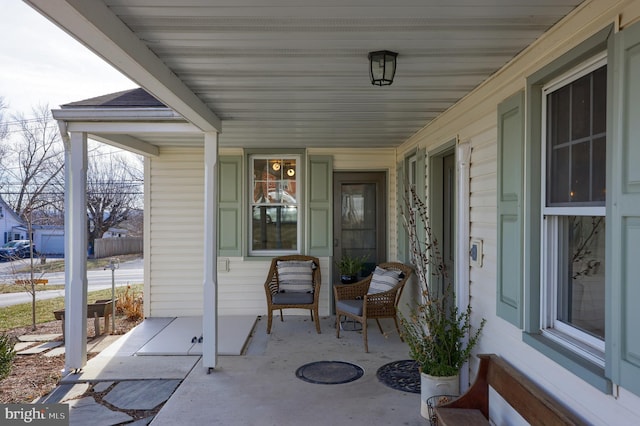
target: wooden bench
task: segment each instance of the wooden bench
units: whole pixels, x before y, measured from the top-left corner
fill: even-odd
[[[435,408],[435,414],[438,425],[443,426],[450,425],[489,424],[489,385],[503,397],[506,402],[528,422],[533,425],[582,425],[587,424],[547,392],[509,364],[505,360],[494,354],[478,355],[480,362],[478,373],[475,381],[468,391],[458,398]]]
[[[16,285],[30,285],[33,281],[29,279],[18,279],[14,281]],[[34,278],[33,283],[37,285],[44,285],[48,284],[48,279],[35,279]]]
[[[97,300],[93,303],[87,305],[87,318],[94,318],[95,337],[101,335],[99,318],[104,318],[104,333],[109,333],[110,319],[114,308],[117,304],[118,299],[113,300],[116,305],[112,304],[112,299],[105,299]],[[62,321],[62,327],[63,339],[65,336],[65,309],[64,309],[54,311],[55,318]]]

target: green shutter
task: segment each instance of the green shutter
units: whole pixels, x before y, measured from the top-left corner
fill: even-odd
[[[637,164],[640,160],[640,78],[640,24],[636,24],[616,34],[609,46],[608,88],[611,94],[610,99],[608,124],[610,136],[607,148],[608,164],[607,173],[607,224],[606,228],[607,246],[607,305],[606,316],[607,374],[616,383],[640,396],[640,308],[640,282],[638,278],[638,257],[640,253],[640,168]]]
[[[219,256],[242,256],[242,250],[242,156],[220,156],[218,167],[219,172],[218,205],[218,252]]]
[[[397,247],[397,259],[405,263],[410,263],[407,245],[407,233],[404,227],[403,210],[405,203],[404,199],[405,195],[405,184],[407,177],[404,172],[404,160],[397,163],[397,169]]]
[[[309,156],[308,167],[308,207],[306,224],[308,239],[308,254],[315,256],[331,256],[333,249],[333,242],[332,232],[333,228],[332,213],[333,198],[332,195],[333,181],[332,156]]]
[[[524,170],[523,163],[524,141],[524,94],[520,92],[498,105],[498,179],[497,186],[498,190],[497,253],[498,260],[497,273],[497,315],[518,327],[522,327],[523,285],[522,273],[523,231],[523,188]]]

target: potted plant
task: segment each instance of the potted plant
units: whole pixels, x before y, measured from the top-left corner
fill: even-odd
[[[421,289],[421,300],[415,306],[411,307],[408,316],[399,313],[402,337],[409,347],[409,355],[417,362],[421,377],[421,415],[429,419],[429,409],[427,400],[434,395],[459,395],[459,370],[469,358],[472,350],[477,343],[485,323],[483,318],[478,328],[474,330],[471,323],[471,305],[462,311],[456,306],[453,290],[447,283],[447,272],[446,265],[439,251],[438,244],[432,233],[429,223],[426,206],[412,187],[406,193],[403,213],[404,223],[407,230],[411,257]],[[439,295],[435,289],[443,287],[447,289]]]
[[[352,257],[346,254],[341,257],[340,261],[336,261],[336,265],[340,271],[341,277],[341,281],[343,284],[347,284],[356,282],[358,274],[361,271],[368,256],[364,255],[360,257]]]

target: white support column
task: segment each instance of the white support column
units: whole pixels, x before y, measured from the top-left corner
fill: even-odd
[[[87,220],[86,197],[87,162],[87,133],[73,132],[65,142],[65,354],[65,373],[84,367],[87,360],[86,346],[87,336]]]
[[[457,170],[457,208],[456,219],[457,223],[456,228],[457,233],[456,256],[456,303],[460,312],[465,312],[470,301],[469,284],[470,277],[469,273],[470,263],[469,255],[470,243],[470,169],[471,149],[469,141],[463,143],[459,143],[456,148]],[[468,389],[469,377],[469,367],[467,362],[462,367],[460,371],[460,392],[464,392]],[[465,346],[468,341],[468,336],[464,336]]]
[[[203,314],[203,366],[209,371],[217,366],[218,341],[218,328],[217,265],[217,215],[218,205],[217,200],[218,168],[218,135],[214,131],[204,134],[204,151],[205,167],[204,198],[205,202],[204,209],[204,251]]]

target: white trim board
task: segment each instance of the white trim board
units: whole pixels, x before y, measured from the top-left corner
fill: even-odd
[[[148,342],[136,352],[136,355],[201,355],[203,343],[191,343],[194,337],[198,340],[202,335],[202,316],[177,317],[168,324]],[[218,355],[241,355],[247,341],[257,320],[257,316],[220,316],[218,320]]]

